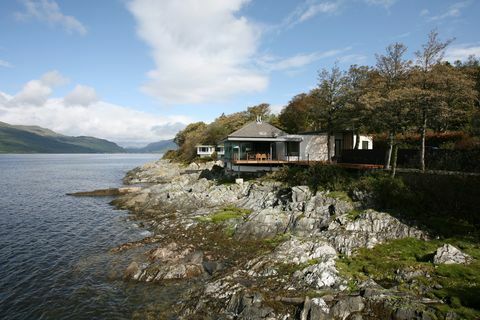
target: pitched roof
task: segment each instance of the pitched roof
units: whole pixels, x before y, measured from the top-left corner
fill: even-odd
[[[273,138],[287,134],[285,132],[272,125],[268,123],[262,122],[255,122],[255,121],[247,124],[238,130],[229,135],[228,138]]]

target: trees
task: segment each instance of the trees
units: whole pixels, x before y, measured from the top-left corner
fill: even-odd
[[[353,131],[356,136],[356,142],[353,149],[359,149],[360,133],[365,132],[372,128],[372,110],[363,102],[361,98],[367,91],[369,87],[368,83],[371,75],[371,69],[366,66],[351,65],[346,75],[346,103],[341,116],[341,121],[345,126],[353,130]]]
[[[296,133],[308,131],[313,129],[312,126],[311,109],[313,105],[314,101],[313,96],[310,94],[302,93],[295,96],[291,99],[289,103],[281,112],[279,116],[279,123],[282,128],[286,131],[292,133]]]
[[[370,108],[375,109],[374,118],[376,129],[387,131],[389,138],[389,147],[386,156],[385,168],[390,169],[392,163],[395,170],[396,164],[396,157],[392,158],[394,147],[396,152],[397,145],[395,140],[396,134],[405,130],[409,124],[409,109],[411,93],[405,86],[411,67],[411,62],[404,58],[407,48],[403,43],[395,43],[387,46],[385,54],[376,56],[377,61],[375,71],[370,82],[371,87],[369,91],[363,96],[363,100]],[[396,172],[392,170],[392,176]]]
[[[322,69],[319,73],[319,79],[318,88],[312,91],[314,102],[312,109],[312,116],[315,129],[316,128],[324,128],[327,132],[327,144],[328,162],[331,163],[332,159],[332,143],[331,138],[334,131],[339,125],[338,121],[341,108],[345,105],[346,91],[347,87],[346,82],[345,72],[340,70],[338,66],[334,65],[331,70]]]
[[[437,89],[442,87],[439,82],[442,78],[442,75],[438,73],[439,69],[434,67],[440,64],[444,56],[445,50],[449,44],[454,40],[452,39],[443,42],[438,39],[438,33],[435,31],[431,31],[428,36],[427,44],[422,45],[422,49],[415,52],[416,60],[417,64],[413,78],[418,92],[419,98],[418,100],[419,124],[421,136],[420,160],[420,169],[425,172],[425,138],[429,119],[440,113],[439,109],[444,99],[442,92]]]

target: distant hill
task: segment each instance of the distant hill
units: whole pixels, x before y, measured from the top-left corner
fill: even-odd
[[[127,151],[133,153],[164,153],[168,150],[174,150],[178,148],[178,146],[173,142],[173,138],[169,140],[162,140],[157,142],[151,143],[144,147],[140,148],[126,148]]]
[[[35,126],[11,125],[6,123],[0,122],[0,153],[122,153],[127,151],[114,143],[108,140],[85,136],[73,137],[59,134],[51,130]]]

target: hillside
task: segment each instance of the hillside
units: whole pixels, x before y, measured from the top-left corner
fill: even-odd
[[[173,142],[173,138],[169,140],[162,140],[157,142],[151,143],[144,147],[140,148],[126,148],[127,151],[133,153],[163,153],[169,150],[175,150],[179,147]]]
[[[0,153],[121,153],[126,151],[123,148],[114,143],[107,140],[84,136],[76,137],[61,135],[51,130],[35,126],[29,126],[11,125],[6,123],[0,122]]]

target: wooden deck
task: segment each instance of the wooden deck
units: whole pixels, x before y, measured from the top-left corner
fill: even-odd
[[[260,166],[294,165],[307,166],[317,164],[323,164],[327,165],[328,163],[324,161],[312,161],[300,160],[296,161],[276,160],[233,160],[231,164],[238,165],[262,165]],[[333,163],[330,165],[333,165],[344,168],[351,169],[367,170],[378,169],[383,169],[383,165],[371,164],[363,164],[341,163]]]

